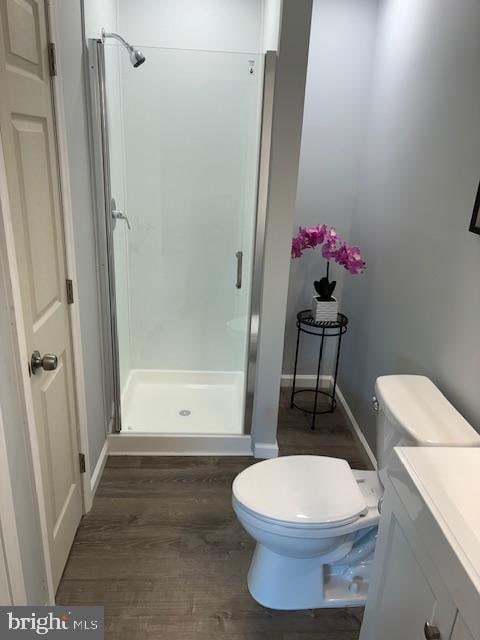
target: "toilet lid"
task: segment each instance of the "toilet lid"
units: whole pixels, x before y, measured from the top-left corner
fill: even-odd
[[[311,524],[329,526],[351,523],[367,510],[367,505],[347,461],[335,458],[317,456],[299,455],[266,460],[248,467],[236,477],[233,484],[233,496],[245,508],[261,517],[292,524]]]

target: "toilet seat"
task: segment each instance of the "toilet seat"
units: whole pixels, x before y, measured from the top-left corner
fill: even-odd
[[[356,521],[368,512],[368,506],[349,465],[345,460],[328,457],[303,455],[276,458],[258,463],[246,469],[237,476],[233,484],[233,500],[246,512],[264,522],[299,529],[324,529],[341,527]]]

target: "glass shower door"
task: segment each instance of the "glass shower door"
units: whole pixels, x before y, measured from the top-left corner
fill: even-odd
[[[263,81],[263,55],[177,50],[142,47],[147,62],[135,70],[114,44],[105,46],[112,196],[124,216],[116,220],[114,234],[116,309],[119,348],[122,431],[146,433],[237,434],[243,433],[256,209],[258,163]]]

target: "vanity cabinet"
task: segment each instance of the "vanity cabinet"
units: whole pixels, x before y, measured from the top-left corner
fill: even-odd
[[[374,574],[370,586],[360,640],[435,640],[435,629],[439,630],[441,640],[449,640],[455,621],[457,610],[434,566],[428,562],[428,554],[417,534],[403,506],[393,492],[388,489],[383,501],[381,521],[377,543]]]
[[[441,526],[435,518],[436,509],[428,507],[414,481],[403,471],[392,480],[386,479],[374,565],[360,637],[361,640],[480,640],[480,627],[476,626],[480,604],[480,597],[474,584],[470,590],[467,583],[462,581],[461,561],[451,548],[446,545],[447,541]],[[471,626],[474,617],[473,626],[468,627],[462,615],[464,601],[467,608]],[[473,635],[472,628],[479,635]]]

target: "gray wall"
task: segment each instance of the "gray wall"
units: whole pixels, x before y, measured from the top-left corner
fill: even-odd
[[[351,237],[358,241],[367,256],[368,271],[358,279],[347,279],[344,298],[345,308],[351,319],[351,327],[346,339],[340,385],[370,444],[374,445],[374,416],[369,408],[375,380],[378,375],[394,373],[418,373],[430,376],[450,400],[476,428],[480,429],[480,357],[478,340],[480,311],[480,237],[467,231],[480,172],[480,1],[470,0],[385,0],[380,25],[380,36],[365,164],[357,208],[353,218]]]
[[[80,314],[87,406],[88,432],[90,462],[92,473],[106,438],[108,420],[105,405],[102,373],[103,369],[97,279],[97,264],[90,171],[89,137],[86,112],[86,95],[83,72],[83,48],[81,0],[70,0],[56,3],[56,13],[59,40],[57,44],[60,70],[65,104],[65,114],[72,201],[77,273],[76,293],[80,304]]]
[[[314,0],[307,80],[295,222],[295,227],[324,223],[335,226],[340,233],[349,237],[364,146],[371,88],[378,13],[378,0]],[[295,317],[299,310],[310,306],[313,293],[313,281],[324,275],[325,263],[318,252],[307,252],[301,259],[293,260],[291,265],[283,369],[284,373],[292,373],[296,338]],[[302,343],[299,372],[312,375],[316,370],[317,342],[307,336]],[[359,276],[350,276],[341,268],[332,267],[332,273],[337,282],[336,296],[341,298],[344,276],[355,279]],[[330,372],[331,358],[326,358],[325,374]]]
[[[289,271],[289,250],[296,195],[305,88],[312,3],[308,0],[284,0],[283,5],[281,34],[275,86],[269,190],[266,231],[264,275],[261,309],[261,320],[252,432],[255,454],[261,456],[264,444],[271,450],[262,453],[271,455],[276,442],[279,391],[282,368],[282,349],[287,301],[287,283]]]

